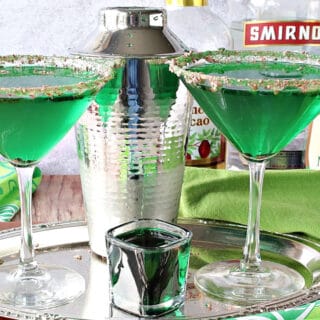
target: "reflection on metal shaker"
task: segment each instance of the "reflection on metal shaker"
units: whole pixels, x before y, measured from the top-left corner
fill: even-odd
[[[161,33],[162,39],[166,39],[166,49],[171,48],[172,52],[147,54],[140,55],[117,51],[113,44],[113,50],[123,58],[124,63],[115,69],[115,76],[98,95],[95,103],[90,106],[77,125],[76,129],[81,180],[88,224],[91,250],[105,257],[105,233],[110,228],[136,218],[156,218],[172,222],[176,221],[184,171],[185,149],[190,117],[190,104],[186,88],[170,70],[166,60],[184,50],[177,51],[177,41],[173,38],[170,42],[169,33],[164,37],[164,26],[151,27],[145,24],[146,17],[166,14],[163,10],[131,8],[102,9],[102,14],[114,21],[113,15],[127,15],[127,29],[132,29],[139,35],[139,39],[151,30]],[[105,54],[107,49],[103,46],[103,52],[92,52],[109,60],[110,54]],[[130,30],[131,51],[132,46],[139,51],[134,43],[134,34]],[[108,36],[112,37],[117,32],[113,29]],[[144,26],[138,28],[140,19]],[[134,25],[129,24],[134,20]]]

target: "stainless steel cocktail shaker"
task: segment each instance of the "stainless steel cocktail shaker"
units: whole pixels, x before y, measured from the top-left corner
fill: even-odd
[[[81,180],[88,224],[91,249],[97,254],[105,256],[105,233],[109,228],[136,218],[157,218],[168,221],[175,222],[177,216],[184,170],[184,156],[190,116],[190,102],[186,89],[175,75],[169,71],[167,60],[174,56],[182,54],[185,49],[183,45],[166,27],[166,11],[161,9],[119,7],[101,9],[98,28],[78,54],[94,55],[108,59],[115,57],[124,57],[124,64],[115,69],[115,76],[97,96],[96,103],[92,104],[77,124],[76,129]]]

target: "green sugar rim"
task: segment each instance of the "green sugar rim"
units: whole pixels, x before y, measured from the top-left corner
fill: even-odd
[[[31,87],[27,88],[15,87],[0,87],[0,98],[11,99],[27,98],[32,99],[40,97],[53,98],[68,95],[80,96],[89,92],[93,94],[98,92],[114,75],[113,68],[122,63],[122,59],[104,59],[93,57],[85,57],[81,56],[67,57],[33,55],[8,55],[6,56],[0,56],[0,73],[6,73],[6,68],[11,67],[36,66],[43,67],[49,67],[64,68],[78,72],[91,72],[87,79],[71,85]]]
[[[294,88],[298,89],[302,92],[320,92],[320,68],[319,71],[319,79],[275,78],[258,79],[236,78],[223,75],[210,75],[195,71],[186,70],[186,67],[206,63],[217,63],[221,64],[234,63],[252,63],[271,62],[294,63],[312,67],[320,67],[320,56],[313,55],[306,53],[301,53],[286,51],[281,52],[267,51],[235,51],[222,49],[215,51],[208,51],[200,53],[188,53],[170,61],[170,70],[175,73],[178,77],[182,77],[188,84],[196,86],[203,85],[209,87],[211,91],[215,92],[224,87],[248,88],[252,91],[265,90],[273,91],[275,94],[287,88]]]

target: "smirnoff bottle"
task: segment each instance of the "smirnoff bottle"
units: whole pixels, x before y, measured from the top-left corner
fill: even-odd
[[[233,48],[241,50],[257,49],[258,50],[274,50],[279,51],[283,50],[298,51],[308,51],[314,53],[320,53],[320,1],[314,0],[228,0],[229,24],[233,42]],[[304,168],[305,166],[306,147],[309,129],[308,128],[303,131],[283,150],[269,162],[269,168],[277,169]],[[241,159],[237,151],[227,142],[226,161],[226,167],[230,169],[243,169],[246,165],[245,161]]]
[[[177,35],[184,43],[187,47],[194,51],[214,50],[220,48],[231,48],[232,43],[229,29],[226,25],[210,8],[211,3],[207,0],[165,0],[168,19],[168,25],[171,31]],[[193,103],[187,151],[186,161],[186,165],[220,167],[225,165],[225,139],[207,116],[193,98]]]
[[[239,48],[248,49],[258,47],[261,49],[272,50],[317,51],[314,46],[320,46],[320,32],[319,1],[311,0],[276,0],[248,1],[244,0],[248,8],[246,15],[242,21],[231,21],[231,31],[234,43],[234,48]],[[240,1],[235,0],[229,0],[229,5],[233,6]]]

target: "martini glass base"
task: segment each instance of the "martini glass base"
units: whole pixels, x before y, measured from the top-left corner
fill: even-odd
[[[218,262],[207,265],[198,270],[195,276],[195,284],[199,289],[208,295],[222,301],[240,305],[250,305],[281,298],[294,294],[305,287],[305,280],[298,272],[281,264],[268,261],[263,261],[259,271],[252,272],[239,270],[240,261],[233,260],[229,261]]]
[[[16,266],[11,266],[0,267],[0,304],[11,306],[21,309],[44,309],[51,308],[67,304],[79,297],[85,291],[85,280],[80,274],[70,269],[57,266],[41,266],[23,273],[21,268]]]

